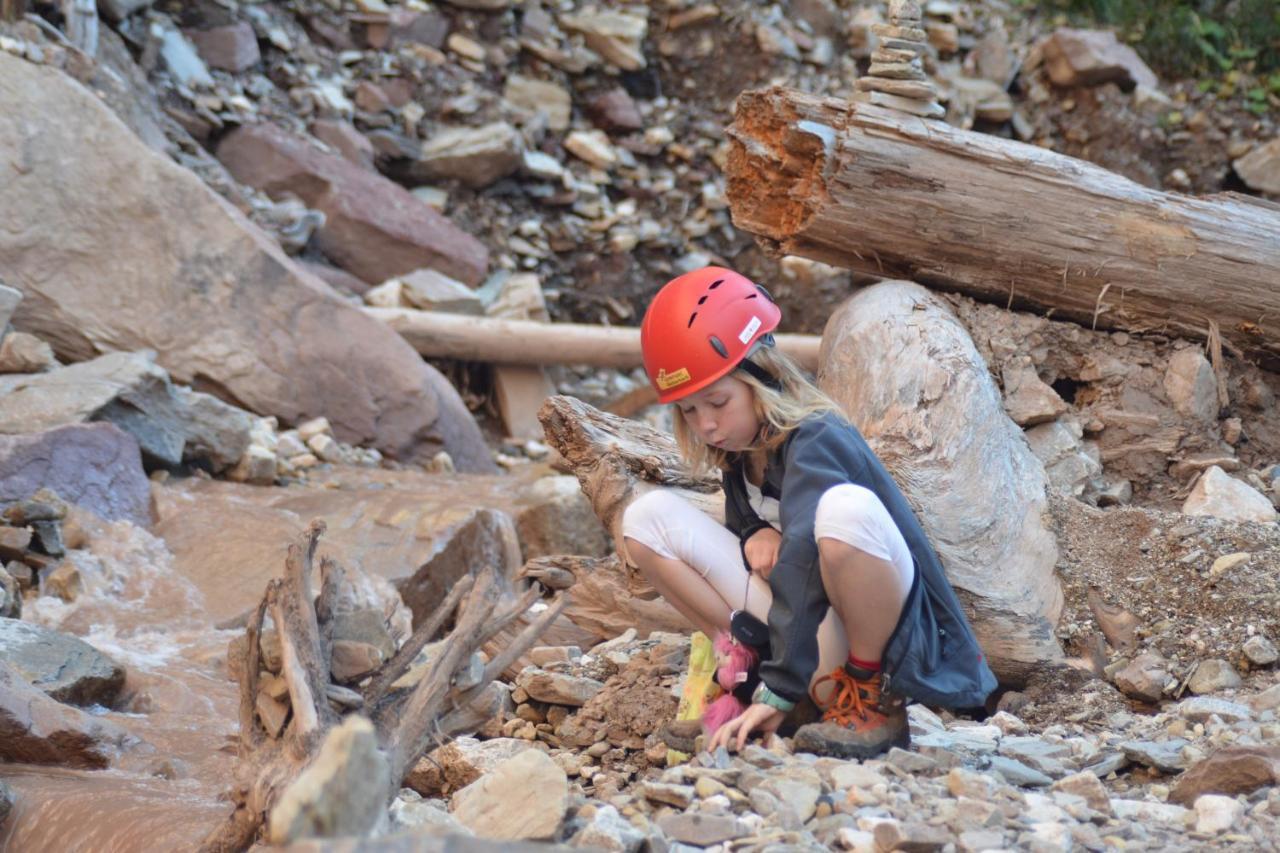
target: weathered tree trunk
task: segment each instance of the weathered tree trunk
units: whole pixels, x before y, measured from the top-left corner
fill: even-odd
[[[0,21],[14,21],[20,18],[25,12],[27,4],[27,0],[0,0]]]
[[[1165,331],[1203,338],[1214,324],[1228,342],[1246,352],[1280,359],[1280,206],[1232,193],[1199,199],[1150,189],[1091,164],[1022,143],[962,130],[872,105],[819,97],[777,87],[744,94],[738,98],[727,166],[728,196],[735,225],[760,237],[782,253],[799,255],[886,278],[899,278],[1020,308],[1053,311],[1055,316],[1103,328]]]
[[[87,55],[93,57],[97,55],[99,34],[98,35],[99,23],[96,0],[63,0],[63,9],[68,37],[72,44]]]
[[[365,312],[389,325],[424,356],[513,364],[576,364],[629,369],[642,365],[639,330],[634,328],[487,318],[411,309],[367,307]],[[779,347],[809,371],[816,369],[820,339],[817,335],[776,335]]]
[[[383,809],[417,760],[442,740],[473,728],[496,698],[492,683],[558,617],[566,599],[557,597],[502,648],[494,650],[486,663],[477,651],[527,612],[538,594],[532,589],[515,602],[501,600],[505,585],[495,569],[487,566],[459,581],[436,610],[360,692],[331,682],[329,627],[345,581],[343,569],[330,559],[321,560],[321,594],[313,598],[311,583],[316,546],[325,525],[314,521],[300,542],[289,548],[284,578],[271,581],[248,628],[241,679],[239,781],[231,793],[235,811],[204,840],[203,851],[237,851],[247,849],[261,833],[275,807],[317,757],[326,735],[338,725],[342,713],[356,709],[374,723],[382,763],[389,771],[384,782],[372,779],[348,796],[361,798],[366,811]],[[261,665],[259,638],[268,612],[281,639],[282,676],[288,687],[289,721],[278,739],[270,737],[259,720],[257,708]],[[420,680],[400,681],[433,635],[456,613],[453,630],[436,647]],[[335,833],[358,834],[369,827],[342,825],[330,827]],[[272,837],[271,843],[288,844],[293,837]],[[311,794],[293,790],[294,803]]]

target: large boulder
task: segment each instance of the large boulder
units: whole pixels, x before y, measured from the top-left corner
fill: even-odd
[[[422,268],[432,268],[472,286],[480,283],[486,272],[489,257],[485,247],[403,187],[340,156],[327,153],[303,137],[291,135],[273,125],[245,126],[229,134],[218,147],[218,157],[236,179],[275,196],[290,192],[325,214],[326,220],[316,234],[318,248],[340,266],[372,284]]]
[[[78,638],[35,624],[14,619],[0,618],[0,658],[30,683],[57,701],[79,705],[108,705],[115,701],[124,685],[125,671],[121,665]]]
[[[1046,475],[1017,426],[1004,411],[1001,394],[966,330],[944,302],[913,282],[892,281],[865,288],[845,303],[828,322],[822,343],[819,385],[846,411],[900,485],[937,550],[997,676],[1012,683],[1024,680],[1042,663],[1063,658],[1053,633],[1064,601],[1054,573],[1058,547],[1046,521]]]
[[[59,703],[25,681],[22,676],[0,660],[0,761],[92,768],[106,767],[125,738],[124,732],[109,722],[94,717],[76,708]]]
[[[192,174],[148,149],[89,92],[60,71],[0,53],[0,151],[15,152],[17,166],[0,170],[0,264],[7,284],[25,294],[12,319],[15,327],[47,339],[64,360],[81,361],[109,351],[150,349],[175,379],[261,414],[274,414],[287,425],[325,414],[343,442],[375,445],[385,453],[402,458],[447,449],[462,470],[491,470],[492,463],[477,427],[453,388],[396,334],[338,298],[325,284],[302,271],[267,237]],[[56,240],[45,230],[30,228],[32,222],[57,223]]]
[[[30,498],[41,488],[49,488],[66,501],[90,511],[107,521],[126,520],[143,527],[151,523],[150,485],[142,466],[140,450],[136,439],[108,422],[65,426],[33,434],[8,436],[0,434],[0,505]]]

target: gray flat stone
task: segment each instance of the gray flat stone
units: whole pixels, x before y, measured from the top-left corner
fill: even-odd
[[[115,700],[124,684],[125,671],[122,666],[78,638],[31,623],[0,617],[0,658],[31,684],[55,700],[78,705],[109,704]]]

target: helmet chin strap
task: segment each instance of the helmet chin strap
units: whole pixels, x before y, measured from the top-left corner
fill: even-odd
[[[765,386],[778,393],[783,392],[783,387],[780,381],[767,371],[750,360],[750,356],[762,347],[774,347],[774,339],[770,333],[762,336],[738,365],[738,369],[742,370]]]

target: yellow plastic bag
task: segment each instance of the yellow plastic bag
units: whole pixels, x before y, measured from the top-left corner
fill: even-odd
[[[675,719],[680,721],[701,719],[703,713],[708,704],[716,699],[722,692],[715,680],[717,662],[713,642],[700,631],[692,634],[689,667]],[[667,766],[673,766],[689,760],[690,755],[670,748],[667,754]]]

